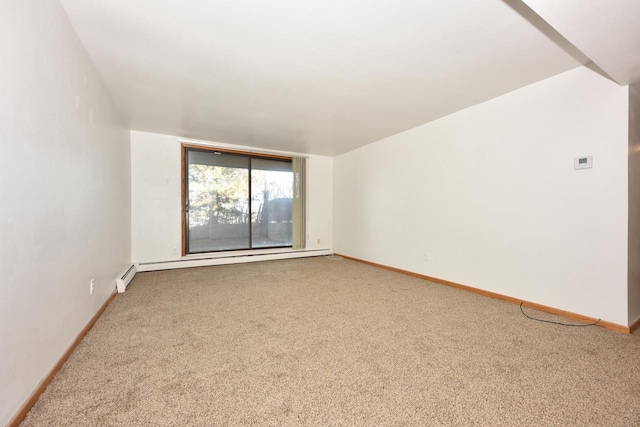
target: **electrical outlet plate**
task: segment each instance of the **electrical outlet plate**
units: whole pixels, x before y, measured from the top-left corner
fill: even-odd
[[[95,289],[95,281],[96,280],[92,279],[90,281],[90,295],[93,294],[93,293]]]

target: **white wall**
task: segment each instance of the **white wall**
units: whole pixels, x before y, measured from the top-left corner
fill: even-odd
[[[629,86],[629,201],[629,251],[628,256],[629,268],[628,283],[629,325],[640,318],[640,82]]]
[[[180,259],[181,237],[181,185],[180,144],[179,137],[141,132],[131,131],[132,203],[132,256],[134,262],[155,262]],[[332,248],[332,197],[333,183],[332,157],[310,155],[308,159],[307,182],[307,249]],[[231,148],[246,149],[248,147],[226,145]]]
[[[67,349],[78,334],[114,290],[114,281],[130,262],[130,200],[129,135],[102,82],[57,1],[41,0],[8,0],[0,4],[0,47],[2,65],[0,71],[0,218],[0,425],[5,425]],[[89,296],[89,280],[96,279],[96,292]]]
[[[334,158],[334,248],[335,252],[618,323],[627,325],[627,136],[628,90],[584,68],[578,68]],[[574,156],[593,155],[594,169],[573,171]],[[431,255],[428,263],[423,259],[426,250]]]

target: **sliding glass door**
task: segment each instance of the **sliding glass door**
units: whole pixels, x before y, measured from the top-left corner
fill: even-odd
[[[185,148],[185,233],[186,253],[196,253],[259,248],[290,247],[292,243],[292,218],[293,176],[291,159],[269,159],[240,154]]]

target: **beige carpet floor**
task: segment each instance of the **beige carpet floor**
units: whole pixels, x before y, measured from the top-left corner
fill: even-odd
[[[640,334],[623,335],[597,327],[569,328],[532,321],[521,314],[518,306],[347,260],[339,261],[321,257],[138,274],[125,294],[116,297],[61,370],[26,418],[24,426],[68,426],[361,425],[586,425],[623,426],[640,425]],[[557,318],[530,310],[530,314],[546,318]]]

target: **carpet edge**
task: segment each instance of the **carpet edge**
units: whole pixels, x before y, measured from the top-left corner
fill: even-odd
[[[99,309],[80,332],[71,344],[58,360],[51,370],[45,376],[36,387],[16,413],[8,422],[7,427],[18,427],[24,420],[29,412],[38,400],[47,387],[51,382],[83,338],[91,329],[118,293],[115,289]]]
[[[484,290],[470,286],[457,283],[434,277],[380,264],[341,254],[335,253],[334,255],[342,256],[343,258],[373,266],[440,284],[471,292],[476,294],[500,300],[530,308],[585,323],[595,323],[598,319],[580,314],[567,311],[523,300],[505,295]],[[629,334],[640,325],[640,318],[636,323],[634,328],[607,321],[601,320],[595,325],[618,333]]]

